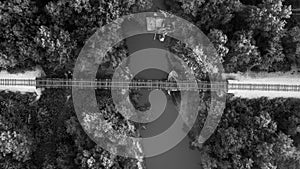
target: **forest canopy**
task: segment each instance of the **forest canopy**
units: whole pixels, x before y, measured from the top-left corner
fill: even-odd
[[[31,69],[38,65],[42,67],[48,77],[65,78],[66,73],[72,78],[72,71],[79,53],[85,42],[98,28],[123,15],[150,10],[153,4],[152,0],[76,0],[72,1],[60,0],[48,0],[44,1],[30,0],[9,0],[0,2],[0,68],[11,72]],[[31,94],[27,94],[0,92],[0,168],[7,169],[95,169],[99,168],[124,169],[137,168],[137,160],[113,155],[95,144],[85,133],[77,119],[73,106],[71,93],[70,89],[46,89],[39,101],[31,104],[35,96]],[[226,72],[265,71],[288,71],[294,66],[300,66],[300,19],[291,12],[298,0],[164,0],[168,12],[181,17],[195,24],[209,37],[222,61]],[[263,98],[250,100],[227,96],[226,110],[217,129],[210,139],[203,145],[196,147],[201,153],[201,166],[205,169],[287,169],[300,168],[300,100],[279,98],[270,100]],[[108,92],[103,90],[97,90],[99,108],[108,116],[110,121],[120,121],[115,123],[115,128],[124,123],[119,113],[111,110],[108,105],[112,102]],[[114,66],[118,64],[128,53],[125,43],[120,43],[107,56],[107,63]],[[186,48],[179,42],[167,41],[169,49],[187,58],[192,55],[192,51]],[[195,140],[203,125],[207,111],[200,112],[196,124],[189,134],[191,142]],[[110,72],[103,71],[102,77],[111,77]],[[194,66],[198,66],[194,60],[188,60]]]

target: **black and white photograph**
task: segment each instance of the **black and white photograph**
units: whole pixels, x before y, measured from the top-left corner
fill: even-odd
[[[300,0],[0,0],[0,169],[300,169]]]

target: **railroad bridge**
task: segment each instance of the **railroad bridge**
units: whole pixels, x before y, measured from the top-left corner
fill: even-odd
[[[41,77],[43,73],[38,69],[35,70],[16,74],[11,74],[5,71],[0,72],[0,90],[25,93],[28,92],[34,92],[40,95],[45,88],[69,88],[73,87],[86,88],[98,88],[107,89],[122,88],[126,89],[130,88],[141,89],[148,89],[152,90],[157,89],[163,89],[173,91],[185,90],[216,91],[225,90],[226,93],[231,93],[238,97],[253,98],[264,97],[268,97],[272,98],[277,97],[287,97],[300,98],[300,74],[298,71],[294,71],[282,73],[251,73],[224,74],[224,82],[214,82],[212,83],[200,81],[196,82],[198,83],[186,81],[141,81],[143,80],[135,81],[113,81],[109,79],[104,79],[88,81],[69,79],[50,79]]]

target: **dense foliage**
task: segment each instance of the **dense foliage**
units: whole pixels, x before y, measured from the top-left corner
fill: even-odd
[[[280,169],[297,168],[300,166],[300,151],[296,146],[300,144],[294,139],[300,136],[299,129],[299,122],[300,118],[299,113],[298,99],[283,99],[281,98],[269,100],[266,98],[262,98],[254,100],[240,99],[234,99],[230,97],[227,98],[231,100],[227,104],[221,121],[216,131],[213,135],[200,149],[202,153],[202,166],[207,169],[216,168],[225,169],[229,168],[236,169],[249,169],[253,168],[270,169],[276,168]]]
[[[12,0],[8,1],[0,2],[0,37],[1,41],[0,46],[0,65],[2,69],[27,69],[35,65],[41,65],[48,76],[54,76],[62,72],[72,71],[75,62],[80,50],[83,46],[86,40],[101,26],[123,15],[135,12],[147,10],[151,7],[151,1],[140,0],[112,1],[82,0],[69,2],[64,0],[52,1],[46,1],[42,3],[32,0]]]
[[[149,0],[127,0],[123,1],[87,0],[68,1],[64,0],[49,0],[41,2],[34,0],[10,0],[0,2],[0,68],[12,71],[18,71],[32,68],[37,65],[42,66],[48,77],[62,77],[66,74],[72,72],[78,54],[87,39],[101,26],[122,15],[146,10],[150,8],[153,3]],[[118,169],[137,168],[137,160],[115,156],[98,146],[86,135],[77,119],[72,102],[71,91],[62,89],[52,90],[46,89],[40,101],[30,104],[35,97],[29,94],[23,95],[16,93],[0,92],[0,169],[54,169],[58,168],[67,169],[81,168],[86,169],[109,168]],[[214,45],[227,72],[254,70],[261,71],[282,71],[289,70],[293,64],[300,65],[300,21],[295,17],[291,15],[291,1],[275,0],[166,0],[166,4],[171,12],[196,24],[209,38]],[[202,167],[208,169],[271,169],[299,168],[300,158],[300,113],[299,100],[281,98],[270,100],[263,98],[256,100],[234,99],[229,96],[225,111],[221,122],[213,136],[200,148]],[[120,113],[110,108],[113,102],[106,91],[96,91],[98,98],[98,105],[106,119],[104,129],[116,128],[127,134],[137,135],[132,124],[122,118]],[[193,69],[198,79],[207,79],[207,75],[203,71],[204,67],[195,53],[179,42],[169,41],[168,47],[185,61]],[[128,53],[124,43],[120,43],[106,57],[105,69],[101,69],[99,76],[111,76],[111,71]],[[205,119],[207,106],[203,105],[197,123],[189,134],[193,140],[197,137]]]
[[[171,12],[184,18],[196,24],[202,31],[208,35],[222,61],[226,72],[249,71],[249,70],[262,71],[287,71],[293,66],[299,66],[299,21],[296,17],[291,15],[291,1],[277,0],[255,0],[251,1],[235,0],[193,0],[189,1],[181,0],[166,1]],[[251,169],[300,168],[299,131],[299,107],[297,104],[300,100],[286,99],[277,99],[269,100],[265,98],[254,100],[240,99],[229,96],[222,119],[216,131],[210,139],[204,145],[191,144],[197,146],[201,154],[202,167],[206,169]],[[197,122],[190,133],[191,139],[197,139],[205,121],[209,104],[208,102],[200,111]],[[180,43],[171,41],[169,45],[170,50],[180,56],[182,55],[186,58],[192,58],[193,52]],[[197,63],[192,60],[188,61],[192,67]]]
[[[54,0],[40,2],[33,0],[0,1],[0,68],[18,72],[32,68],[38,65],[42,67],[48,77],[72,77],[72,71],[77,57],[86,40],[100,27],[123,15],[136,12],[144,11],[151,8],[152,2],[143,0],[109,1],[99,0],[80,0],[76,1]],[[9,93],[1,93],[0,104],[0,169],[33,169],[38,168],[49,169],[60,168],[65,169],[84,168],[88,169],[105,168],[137,168],[137,161],[133,159],[114,156],[94,143],[85,133],[78,122],[73,106],[70,90],[46,90],[40,100],[32,104],[34,96]],[[110,70],[120,62],[120,58],[125,57],[127,52],[123,42],[110,52],[105,59],[109,63],[103,65],[106,71],[100,71],[100,77],[111,74]],[[116,117],[104,107],[109,101],[101,97],[99,107],[116,122]],[[101,96],[109,95],[102,92]]]
[[[217,1],[213,0],[193,0],[189,1],[181,0],[176,0],[174,1],[167,1],[168,6],[173,13],[182,17],[194,23],[206,34],[216,34],[211,37],[214,38],[223,34],[224,38],[220,55],[224,60],[224,66],[227,72],[245,71],[249,70],[272,71],[288,71],[294,62],[290,59],[296,56],[291,56],[291,52],[289,52],[283,47],[291,45],[289,38],[288,38],[290,30],[297,29],[296,25],[287,25],[287,21],[291,16],[291,6],[287,4],[284,4],[285,0],[268,0],[256,1],[252,3],[248,1],[232,0],[221,0]],[[221,45],[218,41],[215,46]],[[216,50],[220,50],[218,46]],[[215,43],[214,39],[211,40]]]

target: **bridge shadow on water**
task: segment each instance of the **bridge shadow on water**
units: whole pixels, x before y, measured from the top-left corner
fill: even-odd
[[[145,158],[146,167],[149,169],[200,169],[200,151],[190,149],[190,140],[187,135],[181,142],[174,147],[168,151],[156,156],[152,157]],[[165,93],[167,99],[167,103],[164,111],[159,118],[154,121],[147,124],[145,129],[141,129],[141,134],[143,138],[157,135],[168,129],[179,115],[176,106],[172,100],[171,96],[167,92],[163,92]],[[157,40],[153,40],[153,34],[146,34],[144,35],[140,35],[128,38],[126,41],[130,55],[137,51],[148,48],[157,48],[164,49],[159,53],[155,52],[155,55],[160,55],[162,60],[158,62],[168,63],[164,62],[165,57],[168,50],[164,47],[162,43]],[[147,69],[137,74],[135,78],[148,80],[149,79],[166,80],[169,72],[165,72],[157,69]],[[153,53],[149,52],[145,52],[139,57],[148,58],[153,58]],[[144,97],[139,101],[144,102],[148,102],[149,91],[143,92]],[[130,58],[132,63],[134,62],[134,59]],[[147,58],[143,60],[147,63]]]

